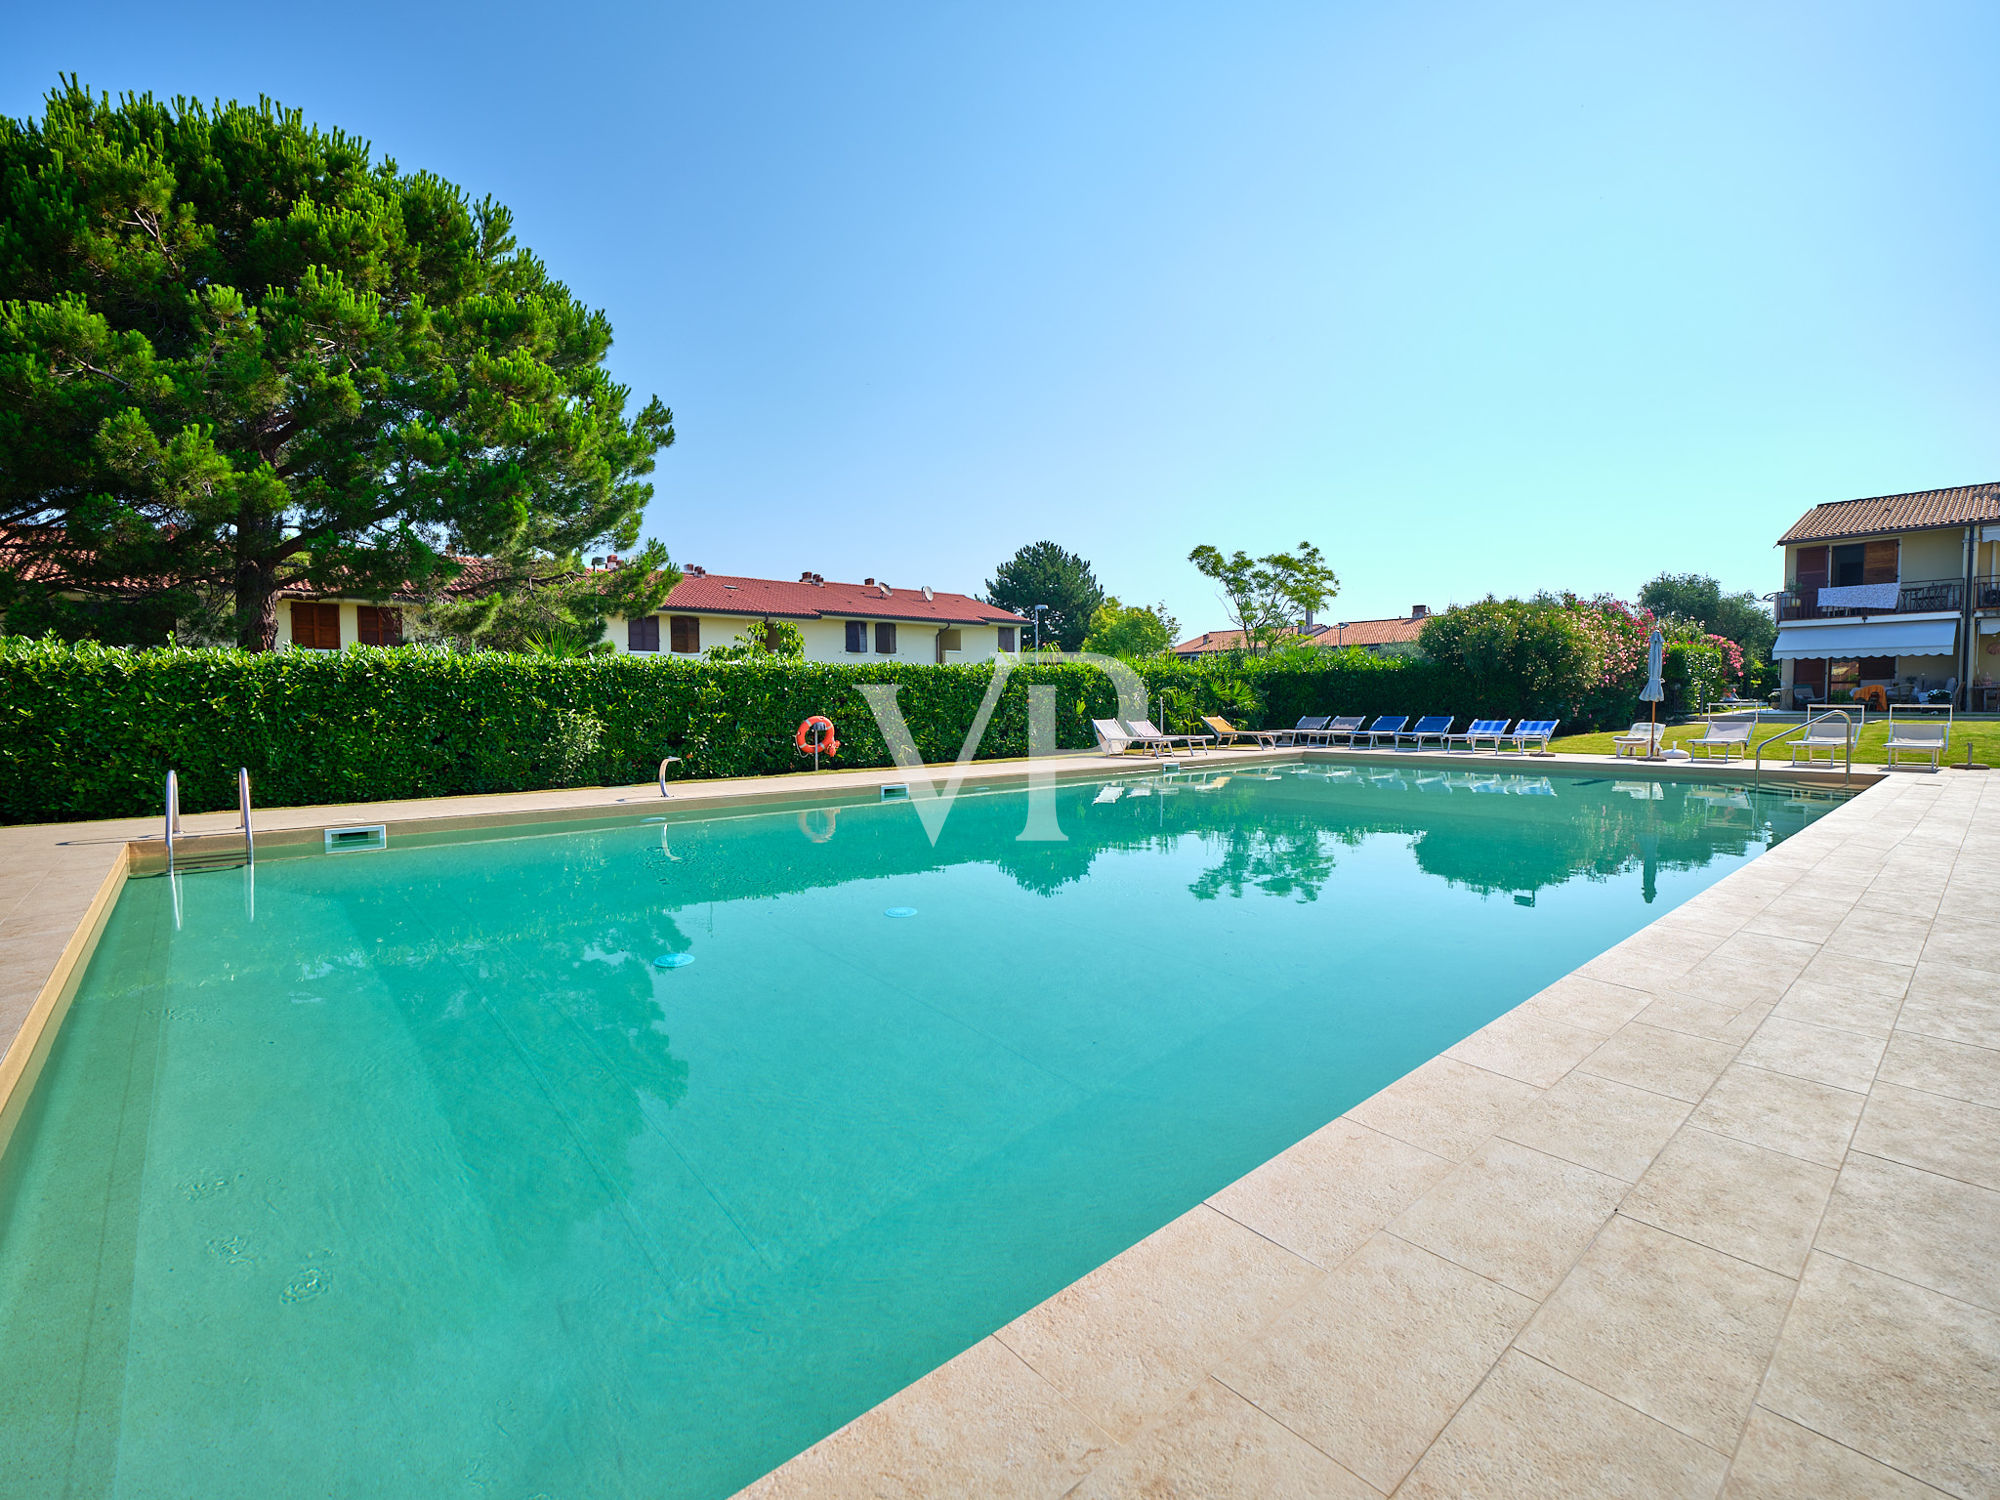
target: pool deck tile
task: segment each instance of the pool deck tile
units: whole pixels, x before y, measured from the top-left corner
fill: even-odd
[[[1212,1197],[1213,1205],[1312,1265],[1304,1288],[1265,1323],[1217,1342],[1205,1385],[1176,1365],[1177,1389],[1077,1494],[1282,1494],[1296,1474],[1333,1496],[1907,1496],[2000,1494],[2000,973],[2000,932],[1987,933],[2000,880],[2000,778],[1950,775],[1889,778]],[[1061,1353],[1064,1380],[1091,1383],[1086,1339]],[[1151,1275],[1168,1286],[1180,1271],[1154,1256]],[[1303,1443],[1336,1467],[1302,1470],[1303,1453]],[[1165,1294],[1132,1285],[1119,1295],[1146,1301]]]

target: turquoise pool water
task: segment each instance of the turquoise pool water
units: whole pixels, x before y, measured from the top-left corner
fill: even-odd
[[[1772,794],[1601,779],[1303,769],[1059,790],[1060,843],[1024,841],[1024,793],[962,796],[933,849],[911,804],[783,811],[268,861],[255,870],[132,881],[118,904],[0,1175],[0,1493],[42,1496],[717,1496],[749,1481],[1797,828],[1826,806]]]

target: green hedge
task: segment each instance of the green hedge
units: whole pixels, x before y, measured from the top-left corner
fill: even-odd
[[[663,755],[682,756],[681,776],[699,778],[787,772],[810,766],[792,747],[795,728],[808,714],[827,714],[839,728],[842,766],[888,765],[890,756],[856,685],[896,680],[907,724],[927,760],[954,758],[990,680],[989,666],[848,666],[781,660],[723,663],[609,656],[573,660],[404,648],[254,654],[231,649],[131,649],[0,638],[0,822],[15,823],[157,813],[166,769],[179,770],[187,812],[233,808],[235,768],[249,767],[259,806],[295,805],[650,781]],[[1462,679],[1422,659],[1379,659],[1352,650],[1305,663],[1162,660],[1139,669],[1174,729],[1198,729],[1198,714],[1219,711],[1248,726],[1287,725],[1308,714],[1531,712],[1532,708],[1476,700]],[[1056,684],[1059,743],[1070,748],[1092,744],[1088,718],[1115,712],[1115,691],[1105,674],[1083,665],[1023,666],[1012,675],[979,752],[983,758],[1026,754],[1027,683]]]

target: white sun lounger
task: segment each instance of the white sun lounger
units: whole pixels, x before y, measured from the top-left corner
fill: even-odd
[[[1748,720],[1708,721],[1702,736],[1689,739],[1683,743],[1683,748],[1703,750],[1704,758],[1711,758],[1718,749],[1726,762],[1733,752],[1739,755],[1747,754],[1754,723]]]
[[[1798,764],[1802,752],[1808,764],[1812,762],[1815,751],[1823,751],[1829,763],[1848,750],[1851,731],[1847,723],[1828,720],[1807,725],[1801,738],[1790,742],[1793,765]]]
[[[1191,751],[1214,744],[1214,735],[1173,735],[1162,733],[1148,718],[1128,722],[1127,727],[1133,744],[1160,754],[1183,744]]]
[[[1133,746],[1133,735],[1115,720],[1093,719],[1092,723],[1100,753],[1122,756]]]
[[[1664,726],[1647,721],[1641,721],[1633,724],[1626,734],[1614,736],[1614,757],[1635,756],[1651,756],[1657,753],[1664,734]]]
[[[1942,723],[1918,723],[1907,721],[1892,722],[1889,736],[1885,743],[1888,764],[1893,767],[1898,763],[1896,758],[1899,752],[1928,756],[1932,768],[1938,768],[1948,747],[1949,725]]]

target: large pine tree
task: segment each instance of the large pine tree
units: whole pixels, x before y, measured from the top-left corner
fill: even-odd
[[[590,548],[634,544],[655,454],[672,441],[672,415],[656,398],[628,417],[627,394],[603,369],[612,329],[512,239],[508,210],[424,172],[406,173],[354,137],[309,126],[294,109],[94,95],[72,79],[50,94],[41,120],[0,120],[0,568],[0,607],[11,623],[57,617],[68,593],[141,599],[182,620],[210,611],[248,647],[275,641],[274,590],[293,579],[373,595],[449,582],[454,552],[487,555],[524,574]]]

